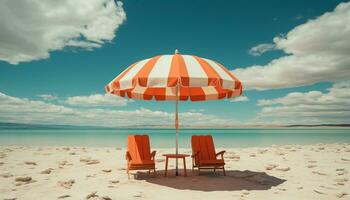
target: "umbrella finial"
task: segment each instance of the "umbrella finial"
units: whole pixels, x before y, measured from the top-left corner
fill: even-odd
[[[175,54],[179,54],[179,52],[177,48],[175,51]]]

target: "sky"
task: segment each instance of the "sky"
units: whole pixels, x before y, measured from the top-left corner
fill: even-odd
[[[96,0],[56,1],[24,0],[18,1],[5,0],[0,3],[0,122],[73,125],[122,126],[169,125],[173,124],[175,102],[143,101],[133,100],[107,95],[104,86],[126,68],[137,61],[158,55],[173,54],[176,48],[183,54],[195,55],[217,61],[224,65],[243,83],[244,89],[243,96],[235,99],[205,102],[179,102],[180,124],[188,126],[237,126],[299,124],[350,123],[350,1],[303,1],[299,0],[287,1],[270,0],[266,1],[184,1],[138,0],[128,1]]]

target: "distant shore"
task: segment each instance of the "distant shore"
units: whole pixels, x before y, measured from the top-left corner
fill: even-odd
[[[161,126],[157,125],[137,126],[131,126],[133,127],[125,126],[112,127],[90,126],[68,125],[44,124],[32,124],[14,123],[10,123],[0,122],[0,130],[19,129],[31,129],[35,130],[48,129],[61,130],[59,129],[66,130],[113,130],[117,129],[121,130],[126,129],[174,129],[173,125]],[[300,124],[295,124],[293,125],[248,125],[226,126],[184,126],[179,127],[182,129],[241,129],[288,129],[312,128],[346,129],[350,129],[350,124],[304,124],[306,125]]]

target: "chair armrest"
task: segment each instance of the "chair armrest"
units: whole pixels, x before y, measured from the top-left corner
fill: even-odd
[[[154,160],[155,160],[156,151],[152,151],[151,155],[151,159]]]
[[[198,157],[199,151],[198,151],[190,156],[193,158],[195,158],[197,155]]]
[[[132,160],[130,153],[127,151],[125,157],[126,160],[128,161]]]
[[[217,153],[216,152],[216,156],[217,156],[221,155],[221,159],[224,159],[223,156],[226,151],[221,151]]]

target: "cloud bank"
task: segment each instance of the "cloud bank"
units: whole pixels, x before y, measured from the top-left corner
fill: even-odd
[[[115,36],[115,32],[126,19],[126,15],[123,9],[123,3],[110,0],[77,0],[71,1],[67,0],[53,1],[29,0],[14,1],[10,0],[1,1],[0,8],[0,60],[13,64],[49,58],[50,52],[60,50],[66,47],[76,47],[88,50],[101,47],[104,44],[113,40]]]
[[[105,100],[101,101],[104,95],[79,96],[79,101],[75,101],[69,100],[75,105],[61,105],[55,104],[50,101],[44,101],[32,100],[25,98],[21,98],[10,96],[0,92],[0,122],[7,122],[41,124],[75,125],[103,126],[110,127],[122,127],[127,126],[131,127],[142,126],[167,126],[172,127],[174,123],[174,113],[143,108],[139,108],[134,110],[119,110],[114,107],[108,107],[100,108],[89,106],[91,107],[82,107],[81,104],[89,103],[93,105],[110,105],[109,96],[107,103]],[[214,115],[203,113],[203,110],[200,111],[194,110],[192,111],[179,113],[181,127],[182,125],[201,126],[214,126],[236,124],[236,120],[224,118]]]
[[[107,94],[91,94],[93,95],[85,96],[78,96],[68,97],[68,98],[65,102],[70,105],[87,106],[126,106],[127,104],[127,102],[132,101],[125,98],[120,97],[115,95]]]
[[[253,89],[260,90],[284,88],[288,88],[313,84],[319,82],[335,82],[350,78],[350,2],[345,3],[340,3],[334,10],[296,27],[290,31],[284,36],[278,36],[273,39],[274,44],[268,45],[264,44],[253,47],[250,51],[256,55],[259,55],[274,48],[282,50],[288,55],[273,60],[266,65],[256,65],[243,68],[239,68],[232,71],[243,83],[246,89]]]
[[[338,123],[349,123],[350,115],[350,81],[335,83],[325,94],[319,91],[311,91],[303,93],[297,92],[293,92],[283,97],[274,99],[267,99],[259,100],[257,104],[263,107],[261,111],[257,116],[260,121],[279,121],[279,123],[286,124],[296,123],[301,124],[305,124]]]

